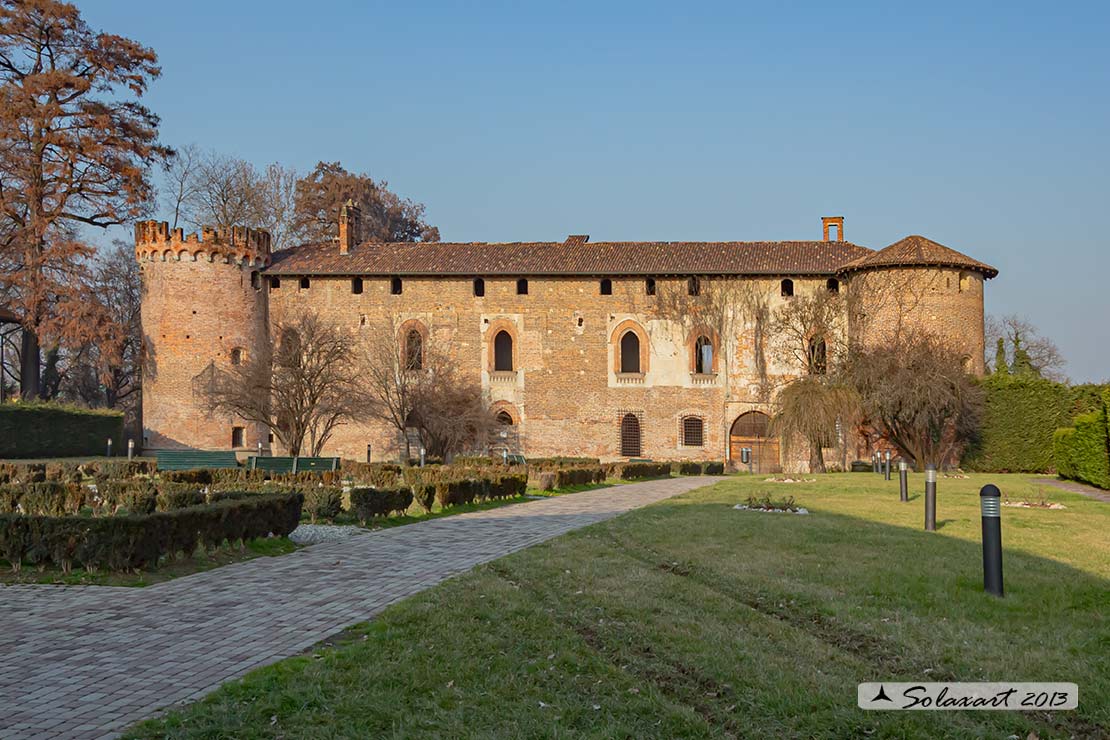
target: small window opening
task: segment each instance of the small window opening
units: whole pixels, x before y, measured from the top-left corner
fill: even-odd
[[[577,320],[577,326],[579,327],[583,327],[584,325],[584,321],[583,317],[578,317]]]
[[[244,356],[244,350],[241,348],[233,348],[230,353],[230,360],[232,365],[238,366],[242,364]]]
[[[310,278],[306,277],[302,277],[299,282],[299,286],[301,290],[308,290],[310,287]]]
[[[398,277],[391,278],[391,286],[390,290],[392,295],[401,295],[403,291],[403,284],[402,279]]]
[[[244,427],[238,426],[232,427],[231,446],[234,448],[241,448],[245,446],[245,431]]]
[[[529,291],[528,280],[523,278],[517,280],[516,291],[518,295],[527,295]]]
[[[406,343],[406,368],[409,370],[419,370],[423,369],[423,337],[419,331],[415,329],[411,329],[407,334]]]
[[[700,290],[701,286],[699,277],[691,277],[688,281],[688,294],[692,296],[696,296],[700,295]]]
[[[780,295],[784,297],[790,297],[794,296],[794,285],[792,279],[785,279],[781,281],[780,290]]]
[[[362,277],[353,277],[351,283],[351,290],[352,294],[358,295],[363,293],[364,286]]]
[[[600,295],[612,295],[612,280],[607,278],[600,281]]]
[[[251,271],[251,285],[253,289],[257,290],[261,290],[261,277],[260,273],[256,271]]]
[[[695,373],[700,374],[709,374],[713,372],[713,347],[711,342],[708,337],[703,336],[699,336],[695,343]]]
[[[647,278],[645,282],[645,291],[646,295],[652,296],[656,295],[656,282],[654,278]]]
[[[683,446],[690,447],[700,447],[704,446],[704,419],[694,416],[688,416],[683,418],[682,422]]]
[[[834,294],[839,293],[840,287],[840,282],[835,278],[829,278],[826,282],[826,288],[828,292]]]
[[[270,290],[278,290],[281,286],[281,282],[279,277],[272,277],[270,280]]]
[[[512,416],[506,411],[502,410],[497,414],[496,419],[499,424],[506,426],[512,426],[514,422]]]
[[[477,297],[484,297],[485,293],[485,284],[484,279],[480,278],[476,278],[473,282],[473,295]]]
[[[642,453],[642,444],[641,425],[639,420],[635,414],[631,413],[627,413],[622,417],[620,425],[620,443],[621,455],[625,457],[639,457]]]
[[[621,337],[620,344],[620,373],[637,373],[641,372],[640,358],[640,340],[636,333],[632,331],[628,331]]]
[[[513,340],[510,334],[506,331],[502,330],[495,336],[494,343],[494,370],[510,372],[514,370],[513,363]]]

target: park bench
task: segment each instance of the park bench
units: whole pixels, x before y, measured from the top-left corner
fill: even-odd
[[[191,449],[182,449],[178,450],[164,450],[156,452],[157,470],[227,469],[240,467],[234,451],[211,451]]]
[[[334,471],[339,469],[339,458],[335,457],[268,457],[250,456],[247,463],[249,468],[253,470],[262,470],[275,473],[317,472]]]

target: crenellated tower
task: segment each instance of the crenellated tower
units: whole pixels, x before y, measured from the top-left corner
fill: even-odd
[[[224,229],[203,228],[200,234],[185,235],[182,229],[170,229],[166,222],[144,221],[135,225],[135,249],[141,272],[143,348],[143,447],[150,450],[180,448],[256,450],[259,442],[268,449],[268,431],[262,425],[223,415],[209,415],[198,388],[214,369],[227,369],[255,358],[269,358],[268,299],[260,273],[271,261],[270,234],[243,227]]]

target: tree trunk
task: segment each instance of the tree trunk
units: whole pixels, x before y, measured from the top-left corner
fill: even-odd
[[[810,473],[822,473],[826,472],[820,441],[816,441],[810,440]]]
[[[37,335],[27,328],[22,328],[22,338],[20,375],[20,395],[23,400],[34,400],[39,397],[41,389],[41,362],[39,341]]]

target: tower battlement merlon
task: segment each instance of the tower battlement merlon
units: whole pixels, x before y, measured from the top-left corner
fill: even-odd
[[[271,253],[271,236],[267,231],[238,226],[219,228],[204,225],[199,233],[185,234],[181,228],[171,229],[166,221],[146,220],[135,224],[135,246],[137,260],[174,260],[206,258],[210,261],[218,257],[228,262],[260,266],[269,264]]]

